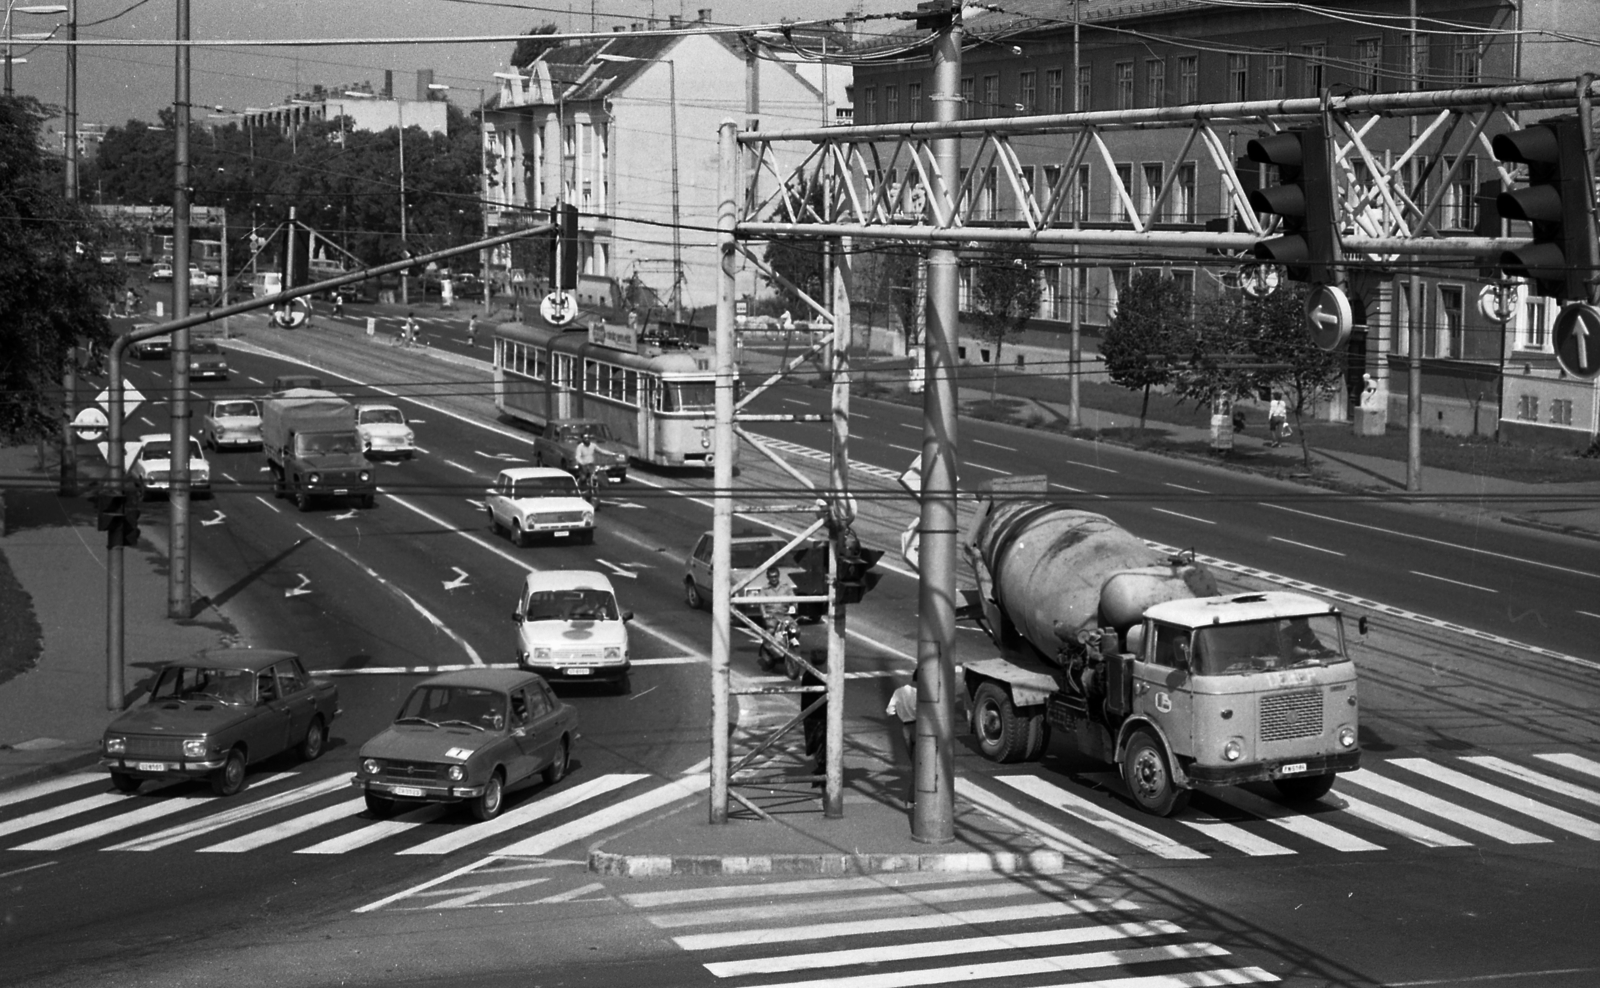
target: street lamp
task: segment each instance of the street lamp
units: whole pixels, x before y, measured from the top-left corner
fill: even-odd
[[[480,149],[480,205],[481,227],[483,239],[488,240],[488,183],[487,179],[485,89],[481,87],[452,87],[446,84],[428,83],[428,89],[435,91],[444,91],[454,88],[477,92],[478,96],[478,141]],[[484,314],[487,319],[490,312],[491,301],[488,252],[483,250],[480,254],[480,274]]]
[[[669,58],[643,58],[605,53],[599,53],[593,57],[598,61],[623,63],[630,62],[652,62],[665,63],[669,69],[669,97],[670,119],[672,231],[673,271],[672,302],[675,322],[682,322],[682,293],[681,288],[683,279],[680,213],[681,209],[680,194],[676,86],[675,61]]]
[[[15,5],[8,0],[4,19],[5,43],[4,68],[4,94],[9,97],[13,94],[13,17],[14,13],[41,15],[48,15],[66,13],[68,9],[65,4],[33,5]],[[48,37],[53,31],[36,37],[24,36],[38,41]]]

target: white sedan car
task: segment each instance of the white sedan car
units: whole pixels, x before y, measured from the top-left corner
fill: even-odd
[[[512,617],[517,625],[517,659],[520,666],[538,672],[548,681],[609,681],[621,693],[629,692],[630,649],[627,625],[633,612],[620,610],[611,581],[598,571],[537,571],[526,576]]]
[[[171,489],[171,464],[173,453],[173,441],[168,433],[142,435],[128,473],[142,499],[154,494],[169,494]],[[211,495],[210,468],[199,444],[194,438],[186,438],[189,455],[189,477],[191,494],[196,497],[206,497]]]
[[[396,405],[381,403],[363,403],[356,406],[357,426],[362,442],[363,450],[369,457],[390,456],[401,456],[409,459],[415,455],[415,436],[402,411]]]
[[[588,501],[583,498],[572,475],[558,468],[520,467],[503,470],[489,491],[486,505],[491,527],[494,531],[506,530],[517,544],[527,546],[535,535],[548,534],[556,538],[574,537],[581,543],[592,543],[594,534],[594,510]]]
[[[201,437],[202,445],[217,449],[261,446],[262,441],[262,424],[260,408],[257,402],[251,399],[217,399],[212,401],[202,420]]]

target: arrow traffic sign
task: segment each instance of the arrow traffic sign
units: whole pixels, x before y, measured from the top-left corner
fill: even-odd
[[[145,400],[145,396],[135,387],[130,384],[126,384],[123,390],[123,407],[125,417],[132,416]],[[108,411],[110,407],[110,390],[103,389],[96,398],[96,403]]]
[[[1581,379],[1593,379],[1600,374],[1600,309],[1585,303],[1572,303],[1562,309],[1554,324],[1553,341],[1557,361],[1566,372]]]
[[[1328,285],[1318,285],[1308,296],[1303,309],[1307,328],[1316,346],[1325,351],[1337,350],[1348,339],[1353,325],[1353,312],[1347,296],[1340,287]]]

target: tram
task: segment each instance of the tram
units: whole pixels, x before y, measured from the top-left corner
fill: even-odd
[[[494,400],[501,413],[543,428],[553,419],[584,418],[606,423],[614,440],[626,446],[631,459],[650,465],[712,467],[715,382],[712,353],[709,348],[643,336],[636,328],[599,322],[566,328],[510,322],[498,324],[493,331]]]

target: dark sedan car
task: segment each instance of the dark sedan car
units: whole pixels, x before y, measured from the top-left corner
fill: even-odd
[[[607,424],[592,419],[556,419],[549,422],[543,432],[535,441],[535,461],[542,466],[554,466],[576,473],[576,449],[582,436],[589,435],[595,446],[595,463],[598,468],[605,470],[613,482],[625,482],[629,460],[627,446],[614,439]]]
[[[171,340],[169,336],[160,336],[130,344],[128,350],[131,357],[141,360],[157,357],[169,357],[171,353]],[[154,323],[135,324],[134,331],[138,331],[151,327]]]
[[[507,791],[541,776],[546,783],[557,783],[566,773],[577,728],[576,710],[556,697],[540,675],[520,670],[475,669],[435,676],[415,686],[392,724],[361,747],[354,785],[363,791],[368,809],[376,817],[390,816],[401,803],[466,802],[478,820],[490,820],[499,814]]]
[[[146,699],[113,721],[103,734],[101,767],[108,769],[116,789],[133,793],[145,779],[209,779],[217,795],[234,795],[244,787],[247,766],[293,749],[306,761],[320,757],[326,745],[329,727],[339,712],[336,686],[310,678],[297,655],[283,651],[242,648],[209,649],[162,667]]]

